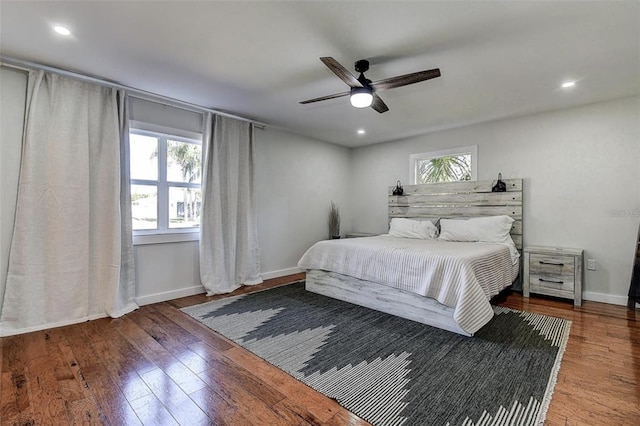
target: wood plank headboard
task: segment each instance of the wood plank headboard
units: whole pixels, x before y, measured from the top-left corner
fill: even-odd
[[[470,181],[413,185],[404,185],[404,195],[400,196],[392,195],[395,186],[389,187],[388,210],[389,221],[393,217],[408,218],[425,218],[429,219],[444,218],[466,218],[483,216],[504,215],[511,216],[515,221],[512,226],[511,235],[516,247],[521,250],[523,229],[522,218],[522,199],[523,183],[522,179],[504,179],[508,192],[490,192],[496,181]]]

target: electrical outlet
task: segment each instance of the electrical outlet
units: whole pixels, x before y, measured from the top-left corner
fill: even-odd
[[[596,260],[594,259],[588,259],[587,262],[587,269],[595,271],[596,269]]]

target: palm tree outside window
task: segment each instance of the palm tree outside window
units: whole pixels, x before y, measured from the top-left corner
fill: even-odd
[[[131,128],[130,137],[131,189],[133,230],[139,234],[154,234],[172,232],[197,231],[200,224],[202,160],[202,144],[200,140]]]
[[[477,146],[472,146],[443,151],[436,151],[410,155],[410,168],[413,184],[421,184],[445,182],[465,181],[476,180],[477,173],[476,168]]]

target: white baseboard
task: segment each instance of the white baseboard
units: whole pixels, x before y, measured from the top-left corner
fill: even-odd
[[[623,296],[607,294],[592,292],[583,292],[583,299],[586,300],[617,305],[626,306],[628,301],[628,296]]]
[[[205,292],[204,286],[200,285],[186,288],[180,289],[138,297],[135,300],[138,305],[141,306],[152,304],[180,298],[203,293]]]
[[[137,297],[135,300],[138,305],[141,306],[152,304],[180,298],[198,294],[205,293],[206,291],[202,285],[195,286],[158,293]],[[290,268],[262,273],[261,276],[265,280],[299,273],[304,271],[298,268],[297,268]]]
[[[304,272],[305,271],[299,268],[295,267],[294,268],[290,268],[279,270],[262,273],[261,275],[264,280],[275,278],[279,278],[280,277]]]
[[[10,330],[0,329],[0,337],[6,337],[14,335],[22,334],[49,329],[71,325],[107,317],[107,314],[96,314],[81,318],[53,323],[49,323],[37,326],[29,327],[24,328],[16,330]]]

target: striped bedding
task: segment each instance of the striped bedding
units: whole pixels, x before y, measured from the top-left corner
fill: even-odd
[[[298,263],[299,268],[325,270],[401,289],[432,298],[445,305],[454,309],[453,319],[465,332],[474,333],[493,317],[493,311],[489,303],[490,298],[512,283],[518,273],[518,258],[512,259],[509,245],[468,242],[450,242],[431,239],[408,239],[383,235],[374,237],[321,241],[312,246],[302,257]]]

